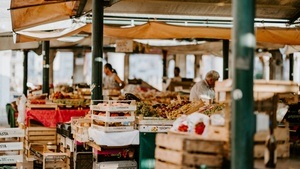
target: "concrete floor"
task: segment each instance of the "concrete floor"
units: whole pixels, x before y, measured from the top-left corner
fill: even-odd
[[[277,166],[276,164],[276,169],[300,169],[300,156],[296,157],[292,157],[288,159],[278,159]],[[265,165],[264,167],[264,163],[263,159],[261,159],[257,160],[259,159],[255,160],[255,165],[254,163],[255,169],[266,169]]]

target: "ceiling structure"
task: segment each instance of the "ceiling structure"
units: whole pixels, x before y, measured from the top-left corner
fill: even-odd
[[[171,0],[173,1],[165,0],[120,0],[119,2],[105,9],[105,14],[108,16],[116,16],[131,17],[135,18],[137,16],[144,18],[154,19],[167,18],[175,20],[182,20],[187,22],[192,21],[197,21],[205,23],[210,22],[232,22],[232,0]],[[279,23],[294,24],[299,23],[300,11],[300,4],[298,0],[256,0],[256,21],[264,23]],[[86,10],[88,11],[91,9],[90,0],[88,2]]]
[[[178,26],[193,27],[197,26],[214,29],[225,28],[230,29],[233,23],[232,12],[232,4],[231,0],[145,0],[103,0],[106,6],[104,12],[104,24],[110,26],[126,29],[153,21],[161,21],[168,25]],[[74,23],[81,24],[91,23],[91,18],[92,0],[33,0],[29,1],[25,0],[11,0],[10,8],[12,28],[17,34],[19,30],[25,31],[26,28],[64,19],[71,18],[73,24],[56,24],[57,30],[48,26],[43,27],[38,31],[51,32],[66,29],[74,28]],[[300,3],[296,0],[256,0],[256,11],[255,26],[264,28],[273,27],[288,28],[289,31],[293,30],[298,31],[300,12]],[[209,37],[203,35],[194,38],[201,40],[213,38],[221,38],[216,35]],[[227,30],[225,39],[229,39]],[[185,38],[181,37],[177,39],[187,39],[192,37]],[[274,39],[272,33],[269,37]],[[130,37],[136,39],[142,37]],[[115,35],[109,34],[110,38]],[[177,37],[167,37],[173,39]],[[77,44],[73,42],[69,45]],[[300,45],[298,42],[293,44]],[[74,37],[79,35],[70,35]],[[0,0],[1,2],[8,0]],[[52,38],[57,40],[57,37]],[[69,36],[70,34],[65,34]],[[1,34],[1,26],[0,31]]]

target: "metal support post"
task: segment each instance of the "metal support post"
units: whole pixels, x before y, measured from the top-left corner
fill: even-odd
[[[103,98],[102,93],[102,83],[103,63],[103,21],[104,5],[104,1],[96,0],[92,0],[92,43],[93,41],[92,48],[92,73],[91,92],[91,96],[92,100],[100,100]]]
[[[28,87],[27,89],[28,74],[28,53],[29,51],[27,50],[22,51],[24,52],[24,56],[23,67],[24,71],[23,69],[23,93],[27,98],[27,93]]]
[[[255,117],[253,112],[254,108],[253,93],[253,70],[254,52],[256,45],[256,40],[254,32],[255,5],[255,1],[251,0],[233,0],[233,15],[234,19],[233,36],[233,76],[232,103],[232,127],[231,125],[232,133],[231,146],[232,151],[231,156],[231,169],[253,169],[254,163],[253,142],[255,130]]]
[[[43,41],[42,46],[43,63],[43,80],[42,89],[42,93],[48,93],[46,94],[50,95],[49,90],[49,70],[50,66],[49,61],[49,56],[50,42],[48,41]]]
[[[292,81],[293,81],[294,77],[293,79],[294,69],[294,54],[293,53],[289,55],[289,80]]]
[[[229,40],[223,40],[223,80],[228,79],[229,75],[229,63],[228,65],[229,61]]]

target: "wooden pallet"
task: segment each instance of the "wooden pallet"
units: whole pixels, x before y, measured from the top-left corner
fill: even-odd
[[[172,166],[179,168],[199,168],[202,164],[211,167],[221,167],[223,162],[223,155],[224,151],[223,146],[224,142],[222,141],[194,138],[196,137],[178,135],[166,134],[157,134],[156,139],[156,143],[155,156],[156,160],[160,163],[166,163],[156,166],[156,168],[160,168],[162,166],[170,166],[168,168]]]

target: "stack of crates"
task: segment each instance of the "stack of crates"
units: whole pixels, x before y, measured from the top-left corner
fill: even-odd
[[[56,130],[55,128],[43,127],[26,127],[25,130],[24,149],[25,156],[27,161],[33,161],[34,159],[33,155],[30,151],[30,146],[34,144],[40,144],[42,145],[56,147],[57,138],[56,137]]]
[[[73,161],[74,155],[74,142],[73,135],[71,132],[71,123],[57,123],[56,132],[57,130],[57,144],[58,148],[61,153],[66,153],[67,155],[67,164],[68,168],[73,169],[74,167]]]
[[[92,147],[86,145],[86,144],[75,140],[74,143],[74,148],[73,163],[74,169],[93,169],[93,156]]]
[[[16,166],[17,163],[19,163],[23,162],[23,144],[21,140],[24,136],[24,130],[23,130],[19,128],[1,128],[0,131],[0,166]]]

